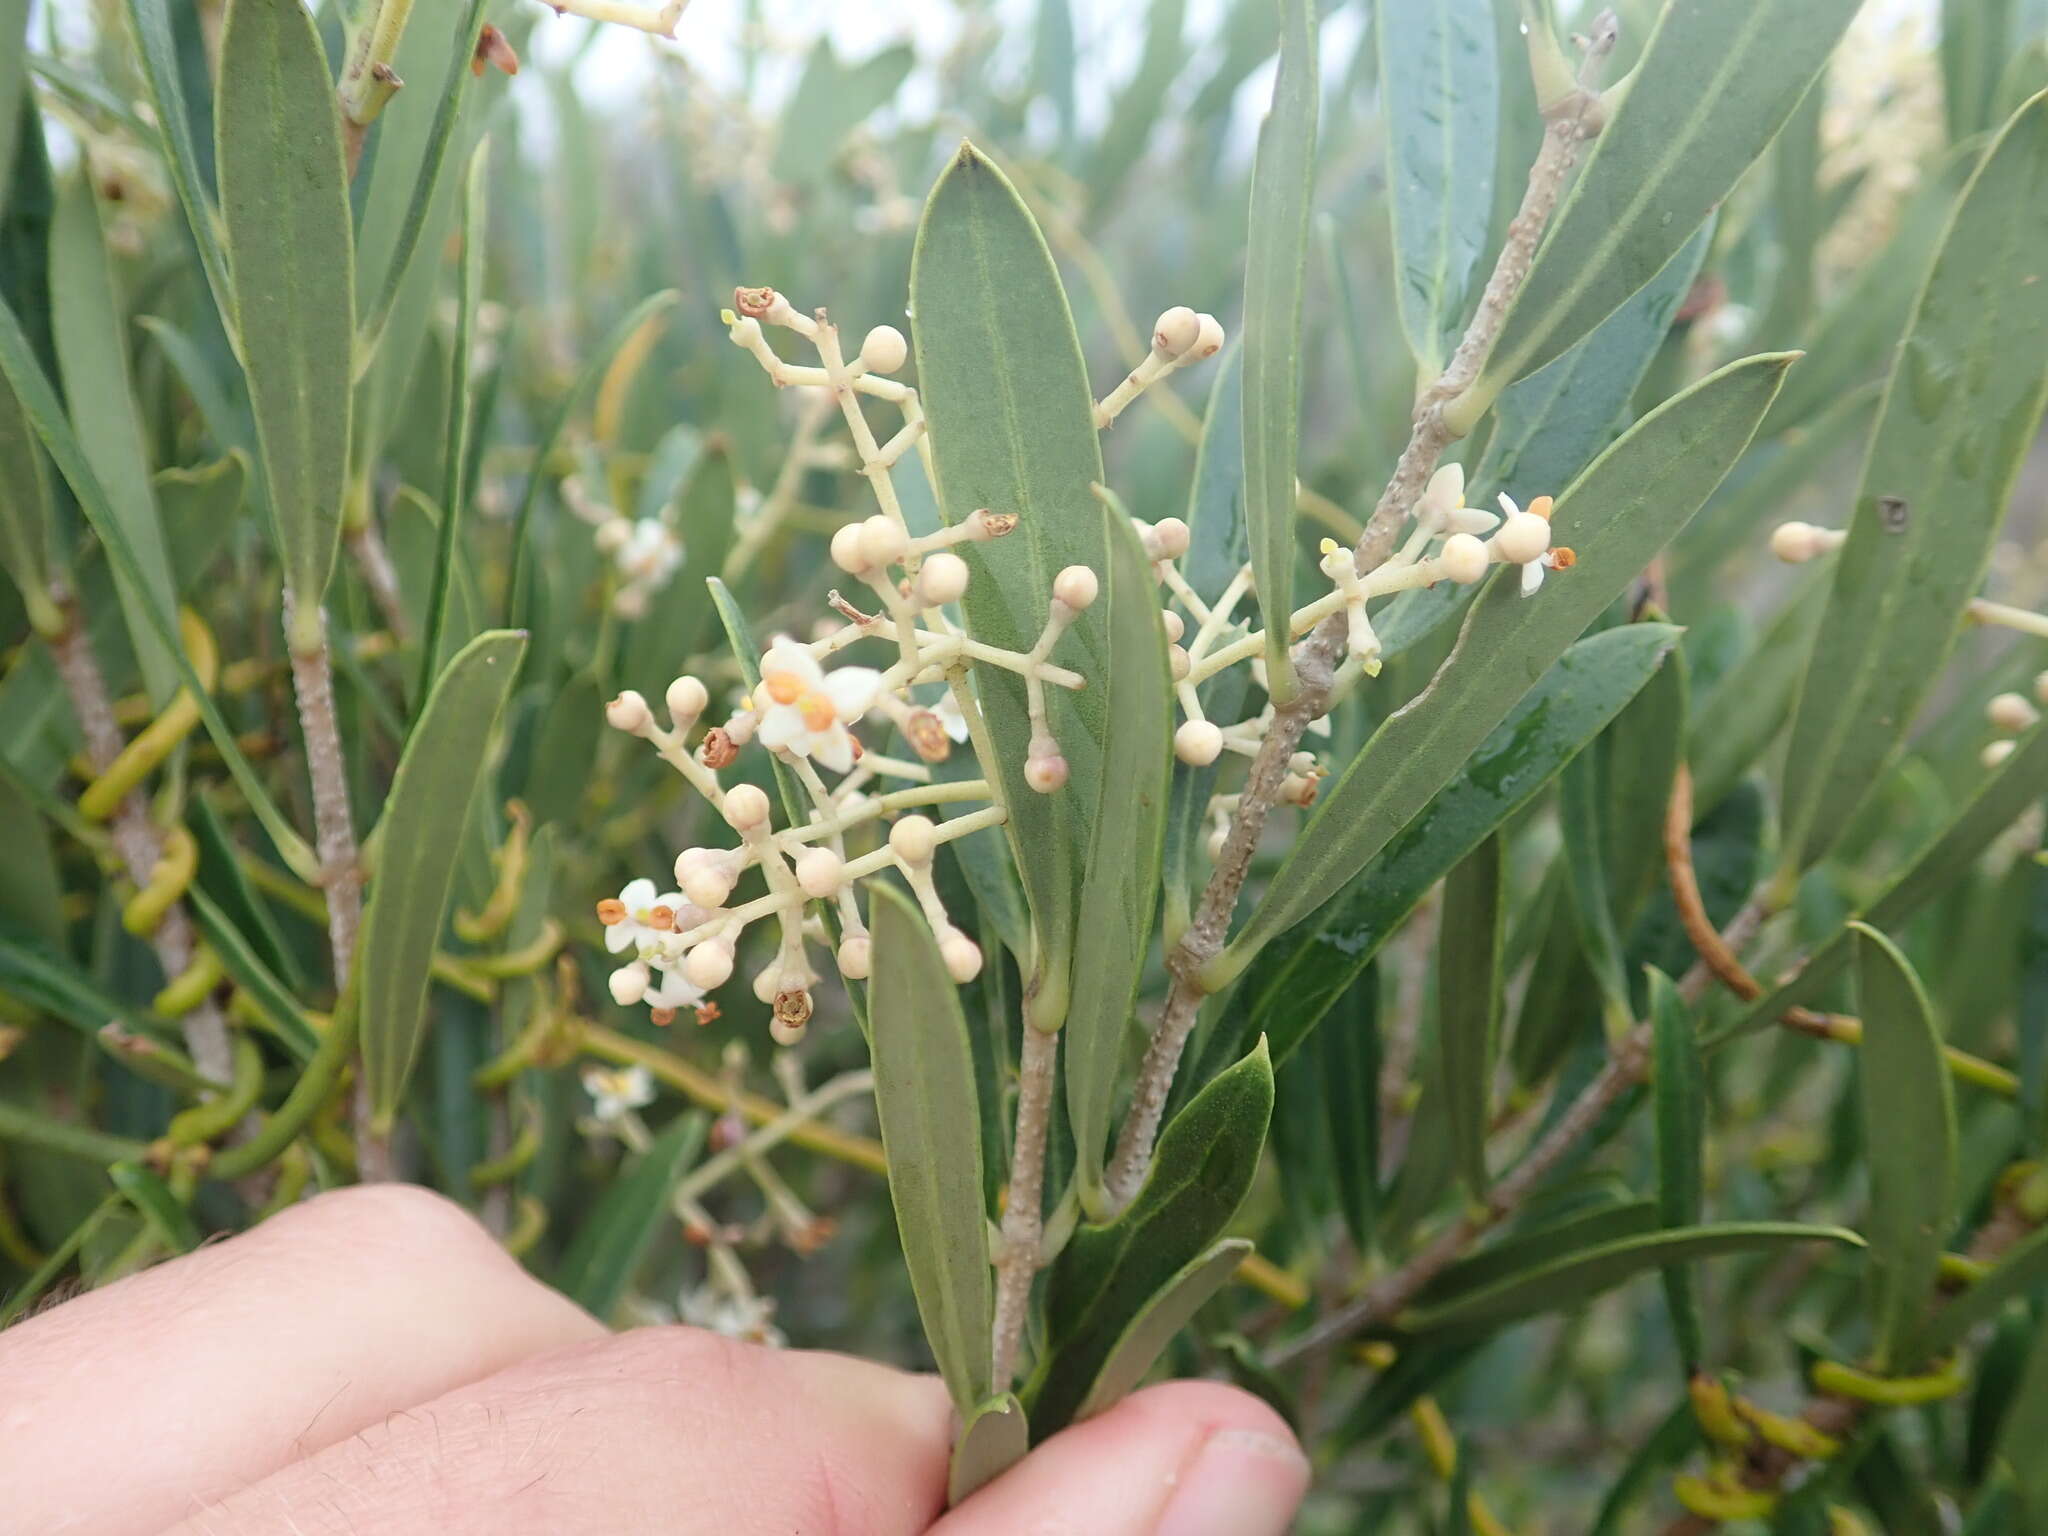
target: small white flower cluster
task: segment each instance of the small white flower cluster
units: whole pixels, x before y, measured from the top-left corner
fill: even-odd
[[[619,582],[610,596],[612,609],[621,619],[636,620],[645,616],[651,598],[668,586],[685,558],[683,541],[663,516],[629,519],[594,497],[579,477],[571,476],[561,482],[562,500],[573,515],[593,528],[594,545],[612,564]]]
[[[2048,706],[2048,672],[2042,672],[2032,681],[2033,701],[2018,692],[2004,692],[1989,700],[1986,709],[1987,719],[1994,729],[2002,733],[2001,737],[1988,743],[1979,755],[1985,768],[1997,768],[2016,750],[2017,742],[2013,738],[2032,728],[2042,718],[2036,702]]]

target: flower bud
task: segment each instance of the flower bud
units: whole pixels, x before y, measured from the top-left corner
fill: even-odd
[[[870,330],[864,339],[858,356],[864,367],[871,372],[886,374],[893,373],[902,368],[908,359],[908,345],[901,332],[891,326],[881,325]]]
[[[1152,344],[1154,350],[1166,358],[1177,359],[1194,347],[1199,339],[1201,330],[1201,318],[1187,306],[1174,306],[1161,313],[1156,320]]]
[[[643,963],[636,961],[611,973],[608,979],[608,988],[613,999],[619,1006],[629,1007],[639,1003],[645,995],[651,981],[650,969]]]
[[[807,895],[820,899],[829,899],[839,892],[844,882],[844,862],[831,848],[813,847],[800,854],[795,863],[795,873],[798,884]]]
[[[869,569],[870,563],[862,547],[863,524],[859,523],[848,523],[837,529],[830,540],[829,551],[831,560],[842,570],[852,575],[861,575]]]
[[[927,556],[920,567],[917,579],[918,596],[928,605],[936,606],[959,601],[969,584],[970,572],[965,561],[953,553],[941,551]]]
[[[1162,624],[1169,642],[1177,644],[1182,640],[1185,634],[1185,623],[1179,614],[1169,609],[1162,612]]]
[[[1551,526],[1546,519],[1530,512],[1517,512],[1508,517],[1494,535],[1492,542],[1505,561],[1517,564],[1525,564],[1541,557],[1550,546]]]
[[[870,975],[872,950],[871,941],[865,933],[849,935],[840,943],[836,956],[837,967],[845,978],[853,980],[864,980]]]
[[[981,970],[984,957],[979,946],[970,939],[956,931],[951,931],[942,938],[939,945],[942,960],[951,979],[957,983],[964,984],[974,980]]]
[[[1995,769],[2002,765],[2014,752],[2017,744],[2012,739],[2000,739],[1987,744],[1980,753],[1980,761],[1986,769]]]
[[[1170,644],[1169,649],[1169,661],[1171,677],[1176,682],[1184,681],[1191,673],[1192,661],[1189,652],[1179,644]]]
[[[1461,585],[1469,585],[1481,579],[1486,573],[1489,563],[1489,555],[1485,544],[1477,537],[1467,532],[1451,535],[1446,541],[1439,556],[1439,567],[1450,580]]]
[[[1158,520],[1152,527],[1152,543],[1157,552],[1157,559],[1176,559],[1185,554],[1190,546],[1191,538],[1190,529],[1185,521],[1175,516]]]
[[[2018,693],[2008,692],[1994,697],[1987,706],[1987,716],[1991,724],[2002,731],[2016,733],[2028,730],[2039,718],[2039,712],[2027,699]]]
[[[864,520],[860,526],[859,547],[870,568],[887,567],[902,559],[907,549],[907,536],[903,528],[886,515],[877,513]]]
[[[807,1034],[808,1020],[800,1022],[785,1019],[778,1013],[771,1018],[769,1033],[775,1044],[787,1048],[800,1044]]]
[[[1203,313],[1198,316],[1198,334],[1193,346],[1183,360],[1187,362],[1198,361],[1213,356],[1222,348],[1225,338],[1224,330],[1212,314]]]
[[[734,965],[734,949],[728,941],[714,939],[697,945],[690,950],[684,961],[683,970],[690,983],[708,992],[725,984],[730,978]]]
[[[924,815],[910,814],[899,818],[889,831],[890,848],[908,865],[919,866],[930,862],[936,845],[934,823]]]
[[[599,552],[607,555],[614,554],[630,540],[632,533],[632,525],[628,519],[618,516],[612,516],[599,525],[594,534],[594,543]]]
[[[1076,565],[1061,569],[1053,584],[1053,597],[1077,612],[1084,611],[1093,604],[1099,593],[1099,582],[1095,572],[1088,567]]]
[[[1819,541],[1814,537],[1817,531],[1812,525],[1802,521],[1787,521],[1773,530],[1770,541],[1771,552],[1780,560],[1789,563],[1804,563],[1811,560],[1819,551]]]
[[[642,694],[630,689],[622,692],[606,706],[606,719],[612,727],[631,734],[640,734],[653,724],[652,712]]]
[[[1063,787],[1068,780],[1069,766],[1065,758],[1056,752],[1051,754],[1028,756],[1024,768],[1024,775],[1027,785],[1034,791],[1042,794],[1051,793]]]
[[[728,824],[738,831],[745,832],[763,824],[771,813],[766,793],[754,784],[740,784],[726,792],[723,805],[723,814]]]
[[[684,675],[673,680],[666,689],[665,702],[673,724],[677,730],[686,730],[708,705],[708,692],[704,684],[694,676]]]
[[[733,889],[735,879],[722,860],[705,860],[687,871],[678,870],[683,894],[692,905],[709,910],[721,908]]]
[[[1195,766],[1206,766],[1215,762],[1223,750],[1224,740],[1222,730],[1212,722],[1192,720],[1181,725],[1175,733],[1174,748],[1176,755],[1182,762]]]

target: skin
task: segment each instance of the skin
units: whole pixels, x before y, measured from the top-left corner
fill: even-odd
[[[943,1509],[952,1410],[936,1380],[829,1353],[766,1350],[681,1326],[614,1334],[523,1272],[464,1211],[424,1190],[388,1184],[336,1192],[302,1204],[251,1231],[43,1312],[0,1337],[0,1477],[7,1530],[85,1536],[594,1536],[636,1532],[799,1533],[803,1536],[1281,1536],[1307,1486],[1309,1468],[1283,1422],[1256,1398],[1214,1383],[1178,1382],[1150,1388],[1051,1439],[956,1510]]]

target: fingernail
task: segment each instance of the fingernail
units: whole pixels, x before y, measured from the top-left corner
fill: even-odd
[[[1310,1469],[1300,1449],[1289,1440],[1247,1430],[1221,1429],[1209,1436],[1179,1476],[1177,1488],[1156,1527],[1156,1536],[1285,1536],[1307,1487]]]

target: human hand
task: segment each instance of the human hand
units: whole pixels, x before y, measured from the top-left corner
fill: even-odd
[[[250,1232],[71,1301],[0,1335],[0,1528],[8,1536],[257,1536],[425,1536],[621,1536],[641,1532],[855,1536],[932,1531],[937,1536],[1280,1536],[1308,1482],[1308,1466],[1278,1415],[1248,1395],[1210,1382],[1154,1386],[1055,1437],[952,1513],[943,1509],[952,1410],[938,1381],[834,1354],[766,1350],[686,1327],[647,1328],[616,1335],[528,1276],[458,1207],[421,1189],[386,1184],[333,1193],[291,1209]]]

